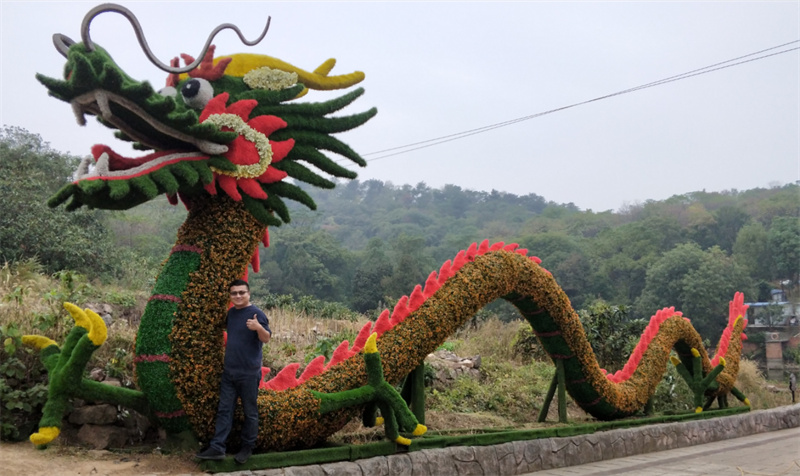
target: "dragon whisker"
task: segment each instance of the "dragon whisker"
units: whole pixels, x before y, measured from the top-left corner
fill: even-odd
[[[81,35],[83,42],[88,51],[94,51],[94,45],[90,36],[90,26],[93,19],[104,12],[116,12],[128,19],[134,29],[138,41],[149,60],[157,67],[165,72],[179,74],[188,72],[194,69],[200,64],[217,33],[225,29],[232,29],[245,45],[253,46],[259,43],[267,35],[272,17],[267,17],[267,22],[263,31],[255,40],[247,40],[241,31],[236,25],[225,23],[218,26],[211,32],[201,52],[194,61],[182,68],[171,66],[160,61],[153,53],[149,47],[142,28],[137,18],[129,9],[117,4],[107,3],[95,7],[86,14],[82,22]],[[74,42],[66,36],[58,34],[52,37],[56,48],[65,57],[69,48]]]

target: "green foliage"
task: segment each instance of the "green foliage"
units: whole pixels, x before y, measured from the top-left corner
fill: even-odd
[[[800,347],[794,347],[792,348],[787,348],[784,352],[783,357],[784,355],[784,361],[798,365],[800,365]]]
[[[55,151],[37,135],[15,127],[3,127],[0,132],[0,194],[3,198],[3,205],[0,209],[0,259],[11,261],[22,260],[36,256],[46,271],[53,272],[65,269],[70,269],[97,274],[109,272],[121,264],[112,259],[113,252],[108,230],[103,223],[103,214],[96,211],[81,211],[69,214],[48,208],[47,201],[71,176],[79,162],[79,158]]]
[[[788,216],[774,218],[768,234],[769,249],[775,264],[775,277],[779,279],[788,279],[792,287],[797,285],[800,274],[800,218]]]
[[[326,361],[329,361],[335,347],[336,343],[330,338],[320,338],[316,343],[313,349],[306,354],[305,362],[307,363],[319,356],[324,356]]]
[[[113,343],[109,344],[113,347],[113,356],[108,361],[104,367],[108,377],[119,379],[123,386],[129,387],[132,386],[133,378],[133,354],[124,348],[117,347]]]
[[[606,282],[598,285],[598,294],[608,301],[630,305],[641,293],[644,287],[647,270],[662,254],[684,240],[683,233],[677,219],[667,215],[647,216],[639,221],[624,224],[618,227],[609,229],[600,233],[592,246],[592,253],[598,265],[599,275],[605,277]]]
[[[769,247],[768,236],[766,229],[760,223],[756,222],[742,227],[737,234],[736,239],[732,247],[734,260],[746,268],[751,276],[756,279],[767,280],[772,278],[773,270],[773,262]]]
[[[253,283],[258,291],[259,286],[269,287],[270,291],[279,294],[309,295],[321,299],[332,301],[346,301],[348,296],[353,264],[351,253],[346,250],[327,233],[305,227],[287,228],[278,233],[274,233],[272,245],[262,254],[263,276],[254,275]]]
[[[366,248],[362,253],[359,260],[359,264],[355,271],[352,283],[352,297],[351,301],[354,309],[360,312],[365,312],[377,307],[386,294],[382,282],[390,277],[393,271],[392,266],[384,249],[384,242],[378,238],[372,238],[367,244]]]
[[[281,309],[319,318],[355,321],[362,318],[363,316],[349,309],[346,305],[336,302],[328,302],[306,295],[295,298],[293,294],[283,295],[268,293],[263,297],[259,296],[254,299],[265,309]]]
[[[424,284],[429,273],[438,266],[425,250],[425,241],[423,237],[408,235],[403,233],[391,242],[391,256],[394,264],[392,274],[382,279],[381,284],[384,288],[384,294],[395,298],[399,298],[404,295],[409,295],[417,284]]]
[[[532,422],[536,420],[537,414],[552,377],[552,363],[536,362],[523,366],[519,366],[509,362],[494,362],[486,359],[481,367],[481,381],[466,377],[459,378],[451,388],[443,391],[432,390],[427,399],[428,409],[466,413],[481,412],[491,412],[505,417],[518,423]]]
[[[597,271],[594,263],[589,259],[583,245],[583,239],[558,232],[546,232],[524,238],[519,241],[520,246],[529,249],[531,253],[539,257],[546,268],[551,271],[559,284],[569,297],[574,307],[582,306],[586,298],[593,294],[593,278]]]
[[[456,345],[452,342],[449,341],[445,342],[436,349],[437,351],[440,350],[446,350],[451,352],[455,350]]]
[[[683,378],[681,378],[675,366],[671,364],[669,364],[663,378],[657,387],[653,398],[654,408],[658,413],[684,411],[692,409],[693,394]]]
[[[18,441],[26,439],[35,429],[41,415],[41,410],[47,398],[47,389],[44,368],[34,352],[22,346],[21,337],[21,331],[14,323],[0,325],[0,339],[3,343],[3,347],[0,353],[0,439],[7,441]]]
[[[716,340],[727,323],[727,305],[736,291],[744,292],[746,296],[756,296],[754,281],[747,274],[746,270],[717,247],[704,251],[698,245],[692,243],[679,245],[666,253],[648,269],[644,290],[635,303],[636,317],[647,318],[661,308],[673,306],[691,320],[693,325],[704,338]]]
[[[526,321],[520,321],[517,333],[514,339],[512,347],[514,356],[524,362],[529,363],[533,361],[547,362],[552,361],[542,346],[538,338],[533,332],[531,325]]]
[[[307,350],[305,361],[307,363],[319,356],[325,356],[326,362],[330,360],[333,352],[340,343],[346,340],[351,344],[358,335],[354,332],[344,330],[331,337],[323,337],[318,339],[313,347]]]
[[[612,306],[603,302],[598,302],[588,308],[578,311],[582,325],[600,366],[610,372],[614,372],[622,369],[639,340],[640,336],[647,324],[647,320],[639,319],[630,320],[626,306]]]

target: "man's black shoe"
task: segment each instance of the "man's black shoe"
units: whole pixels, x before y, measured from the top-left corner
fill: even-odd
[[[245,463],[249,459],[252,454],[252,448],[248,447],[244,447],[235,455],[234,459],[236,463],[241,464]]]
[[[223,460],[225,457],[225,453],[217,450],[211,447],[209,447],[195,455],[196,459],[207,460]]]

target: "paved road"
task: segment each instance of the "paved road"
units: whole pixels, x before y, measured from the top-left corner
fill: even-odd
[[[800,427],[786,430],[765,433],[692,447],[665,451],[552,470],[541,471],[527,474],[534,476],[655,476],[800,476]]]

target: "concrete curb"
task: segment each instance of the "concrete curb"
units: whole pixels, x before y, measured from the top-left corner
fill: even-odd
[[[467,446],[425,450],[353,461],[262,470],[248,470],[225,474],[240,476],[435,476],[450,475],[473,476],[518,475],[540,470],[566,467],[605,460],[697,445],[772,431],[800,427],[800,404],[767,410],[760,410],[732,416],[685,422],[658,424],[634,428],[603,431],[592,434],[569,437],[519,441],[491,446]]]

